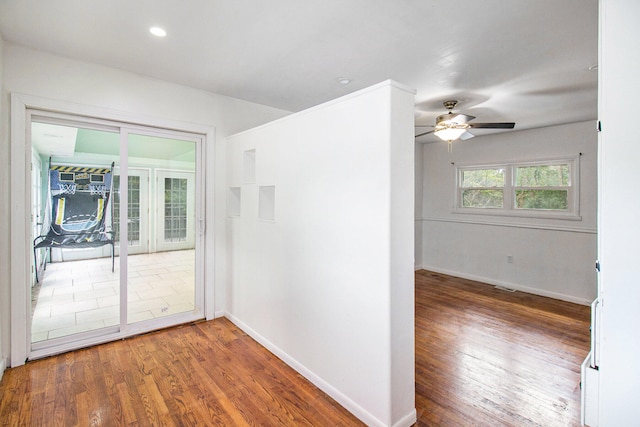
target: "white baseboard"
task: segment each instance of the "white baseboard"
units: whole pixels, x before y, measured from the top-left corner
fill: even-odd
[[[479,276],[428,266],[422,266],[421,269],[466,279],[480,282],[496,286],[499,286],[523,292],[555,299],[588,306],[591,304],[592,300],[589,300],[555,292],[525,286],[513,283],[501,281]]]
[[[408,427],[412,426],[416,423],[417,419],[417,413],[415,409],[392,425],[394,426],[392,427]]]
[[[388,427],[388,426],[334,387],[294,358],[276,346],[231,313],[226,312],[224,316],[241,329],[259,343],[307,379],[316,386],[335,400],[342,406],[362,421],[369,426],[380,427]],[[408,427],[414,424],[416,419],[416,409],[394,424],[393,427]]]

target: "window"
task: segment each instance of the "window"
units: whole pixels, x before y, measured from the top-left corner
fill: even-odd
[[[544,216],[577,219],[579,214],[578,210],[578,161],[574,159],[564,159],[560,160],[513,163],[494,165],[457,167],[457,199],[455,212],[523,216]]]
[[[504,208],[505,168],[487,168],[485,169],[479,169],[461,170],[461,205],[465,208]]]
[[[571,182],[569,174],[570,172],[570,164],[566,164],[523,166],[515,166],[515,173],[514,187],[515,195],[515,209],[554,210],[568,211],[569,194]]]

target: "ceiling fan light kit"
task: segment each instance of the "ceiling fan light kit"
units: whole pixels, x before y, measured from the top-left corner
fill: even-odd
[[[435,135],[444,141],[450,142],[455,140],[459,138],[467,131],[465,127],[461,127],[454,123],[451,124],[447,123],[441,126],[437,126],[434,132]]]

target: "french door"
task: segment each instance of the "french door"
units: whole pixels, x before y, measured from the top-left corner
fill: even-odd
[[[129,168],[127,188],[128,198],[128,230],[126,238],[129,249],[128,255],[148,253],[150,249],[149,240],[150,214],[149,201],[149,170]],[[114,205],[114,219],[113,224],[116,242],[119,242],[123,236],[120,231],[120,194],[123,190],[120,185],[120,174],[114,175],[114,195],[113,199]],[[119,244],[116,248],[116,253],[119,254]]]
[[[156,247],[158,251],[182,250],[194,247],[195,223],[194,219],[195,201],[194,197],[195,175],[191,172],[168,171],[163,170],[157,172],[157,198],[158,202],[157,215]]]
[[[31,347],[27,355],[32,358],[203,318],[204,314],[203,266],[202,259],[204,236],[195,225],[202,222],[202,135],[185,133],[41,111],[29,111],[32,157],[40,161],[39,172],[32,175],[32,218],[42,218],[43,227],[34,226],[28,245],[37,238],[54,241],[51,245],[33,251],[32,264],[37,266],[39,258],[46,256],[49,264],[40,272],[38,282],[30,292],[32,309],[28,316]],[[64,238],[49,235],[52,223],[67,225],[67,231],[85,227],[86,218],[104,220],[104,227],[79,239],[71,232]],[[99,235],[102,240],[99,246],[83,244],[95,240]],[[75,238],[73,245],[63,243]]]

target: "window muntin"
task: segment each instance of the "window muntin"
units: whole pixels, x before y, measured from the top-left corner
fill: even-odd
[[[457,167],[457,201],[455,209],[457,212],[528,216],[577,217],[578,213],[577,195],[578,191],[577,175],[577,162],[574,158],[561,160],[464,167]]]

